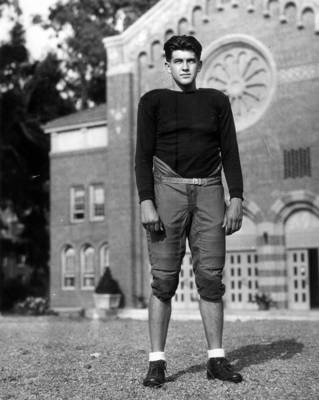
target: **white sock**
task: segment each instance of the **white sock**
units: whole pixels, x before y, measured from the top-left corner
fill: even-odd
[[[223,348],[217,348],[213,349],[209,349],[208,352],[208,358],[216,358],[225,357],[225,352]]]
[[[160,351],[156,352],[150,352],[149,355],[149,359],[150,363],[151,361],[164,360],[164,361],[166,360],[165,356],[165,352],[161,352]]]

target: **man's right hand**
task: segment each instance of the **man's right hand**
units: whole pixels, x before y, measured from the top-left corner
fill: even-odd
[[[150,232],[159,231],[163,231],[164,227],[160,219],[157,211],[152,200],[145,200],[141,202],[141,222],[145,229],[149,230]]]

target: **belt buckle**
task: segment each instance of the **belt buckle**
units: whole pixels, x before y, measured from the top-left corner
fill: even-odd
[[[193,178],[192,183],[195,185],[201,185],[201,178]]]

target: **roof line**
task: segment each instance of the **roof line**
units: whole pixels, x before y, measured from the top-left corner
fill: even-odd
[[[85,128],[97,126],[107,125],[107,121],[106,119],[104,120],[97,121],[91,122],[85,122],[72,125],[65,125],[56,127],[52,127],[44,128],[44,132],[47,134],[54,133],[58,133],[64,131],[69,131],[74,130],[80,128]]]

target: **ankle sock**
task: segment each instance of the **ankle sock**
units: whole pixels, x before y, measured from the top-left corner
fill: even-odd
[[[150,352],[149,355],[149,360],[150,362],[153,361],[163,360],[166,361],[165,354],[165,352]]]
[[[225,352],[223,348],[217,348],[213,349],[209,349],[208,352],[208,358],[216,358],[225,357]]]

